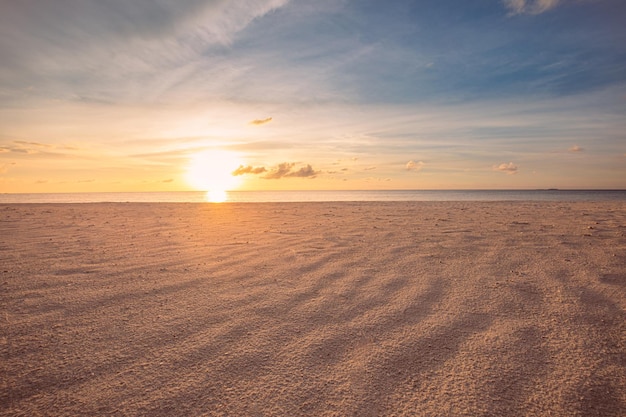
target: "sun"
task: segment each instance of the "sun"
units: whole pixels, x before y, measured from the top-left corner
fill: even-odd
[[[214,195],[222,197],[226,195],[226,191],[232,190],[238,188],[241,183],[241,177],[231,175],[243,162],[237,153],[220,150],[211,150],[195,154],[190,160],[187,171],[187,180],[191,186],[199,190],[206,191],[212,196]]]

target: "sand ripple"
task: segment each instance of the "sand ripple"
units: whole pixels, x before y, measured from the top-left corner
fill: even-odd
[[[626,205],[619,203],[575,203],[375,202],[370,203],[210,204],[53,204],[0,206],[0,317],[2,364],[0,415],[38,415],[393,416],[626,416]]]

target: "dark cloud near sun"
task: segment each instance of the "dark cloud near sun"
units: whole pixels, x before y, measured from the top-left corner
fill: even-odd
[[[295,171],[288,172],[285,176],[288,177],[313,178],[317,176],[319,172],[314,170],[311,165],[307,164],[306,166],[299,169]]]
[[[282,178],[314,178],[320,173],[314,170],[312,166],[308,164],[300,169],[293,169],[297,165],[292,162],[284,162],[275,167],[269,172],[262,177],[268,180],[276,180]]]
[[[292,169],[295,165],[295,163],[288,163],[284,162],[286,163],[281,163],[267,174],[262,177],[268,179],[279,179],[286,176],[290,174]]]
[[[240,165],[232,174],[234,176],[249,174],[255,175],[264,174],[260,178],[267,179],[296,178],[314,178],[321,172],[316,170],[309,164],[296,169],[296,163],[284,162],[270,169],[262,166],[258,167]]]

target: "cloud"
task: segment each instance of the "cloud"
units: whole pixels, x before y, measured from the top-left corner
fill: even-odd
[[[36,153],[36,151],[28,149],[20,148],[11,148],[10,151],[14,153],[16,153],[31,154]]]
[[[269,179],[278,179],[288,175],[291,171],[292,167],[296,164],[294,163],[280,163],[279,165],[266,175],[262,178]]]
[[[286,176],[291,177],[298,177],[313,178],[319,173],[313,169],[311,165],[307,164],[307,165],[294,172],[292,172],[286,175]]]
[[[575,152],[573,153],[579,152],[583,152],[584,150],[585,149],[577,145],[574,145],[567,150],[570,152]]]
[[[416,161],[410,160],[406,165],[406,170],[411,171],[415,171],[415,172],[419,171],[423,168],[424,164],[422,161],[414,162]]]
[[[14,141],[13,143],[21,145],[31,145],[39,147],[52,147],[52,145],[35,142],[23,141]]]
[[[175,180],[171,179],[167,179],[162,181],[164,183],[171,183]]]
[[[241,165],[231,174],[234,176],[249,174],[257,175],[267,173],[260,178],[267,179],[277,179],[294,177],[307,178],[315,178],[320,172],[313,169],[311,165],[308,164],[298,169],[294,169],[297,163],[282,162],[270,170],[262,166],[256,167],[249,165],[247,166]]]
[[[367,182],[391,182],[392,180],[392,178],[370,177],[364,178],[364,181]]]
[[[370,171],[375,170],[378,168],[375,166],[369,166],[371,167],[367,167],[362,170],[366,171]]]
[[[53,151],[58,147],[54,145],[30,141],[16,140],[11,144],[3,146],[0,146],[0,153],[9,153],[9,152],[22,155],[27,155],[48,158],[62,158],[68,156],[66,154]]]
[[[543,13],[556,7],[563,1],[561,0],[503,0],[504,5],[509,9],[509,15],[513,15],[526,14],[535,15]]]
[[[7,64],[0,73],[0,84],[9,86],[7,98],[22,97],[18,86],[31,85],[30,99],[42,96],[83,103],[116,103],[122,100],[136,100],[135,91],[144,89],[138,95],[148,99],[160,96],[171,89],[181,89],[186,80],[192,88],[210,78],[224,86],[238,71],[218,58],[206,60],[209,50],[231,47],[241,32],[258,19],[286,5],[289,0],[245,0],[239,1],[217,0],[80,0],[80,5],[74,0],[29,0],[16,2],[2,2],[0,17],[0,55]],[[218,78],[209,73],[212,68],[223,76]]]
[[[307,164],[306,166],[294,171],[293,169],[296,163],[289,163],[285,162],[281,163],[267,174],[261,178],[268,179],[276,179],[293,177],[308,178],[314,178],[320,173],[314,170],[310,164]]]
[[[517,173],[518,171],[518,166],[511,162],[507,163],[503,163],[499,165],[494,166],[492,170],[503,172],[509,175],[513,175]]]
[[[256,18],[285,5],[288,0],[263,0],[232,2],[225,0],[135,0],[131,2],[124,0],[110,0],[105,2],[98,0],[82,0],[80,10],[76,11],[75,0],[57,0],[53,3],[46,0],[32,0],[21,2],[14,2],[3,5],[3,17],[0,21],[9,29],[20,35],[22,39],[45,41],[50,45],[58,43],[70,43],[74,46],[86,46],[94,40],[100,41],[114,39],[125,41],[129,39],[137,41],[162,38],[166,36],[179,35],[193,28],[202,39],[228,43],[234,34],[245,28]],[[44,39],[39,39],[42,34],[47,35]]]
[[[13,141],[14,145],[0,146],[0,154],[7,153],[13,153],[15,157],[24,157],[28,156],[30,158],[34,157],[39,158],[65,158],[69,156],[69,154],[54,151],[57,147],[54,145],[40,143],[36,142],[18,141]]]
[[[233,177],[234,176],[238,176],[246,174],[260,174],[267,171],[265,167],[254,167],[249,165],[247,166],[240,165],[236,170],[232,172]]]
[[[256,119],[251,121],[250,124],[255,125],[261,125],[266,124],[272,121],[272,117],[269,117],[265,119]]]

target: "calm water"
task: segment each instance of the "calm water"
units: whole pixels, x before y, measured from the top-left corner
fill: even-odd
[[[414,190],[381,190],[377,191],[237,191],[227,192],[226,202],[302,202],[325,201],[626,201],[626,190],[430,190],[426,191]],[[79,203],[102,202],[206,202],[212,199],[204,192],[145,192],[143,193],[50,193],[28,194],[0,194],[0,203]]]

